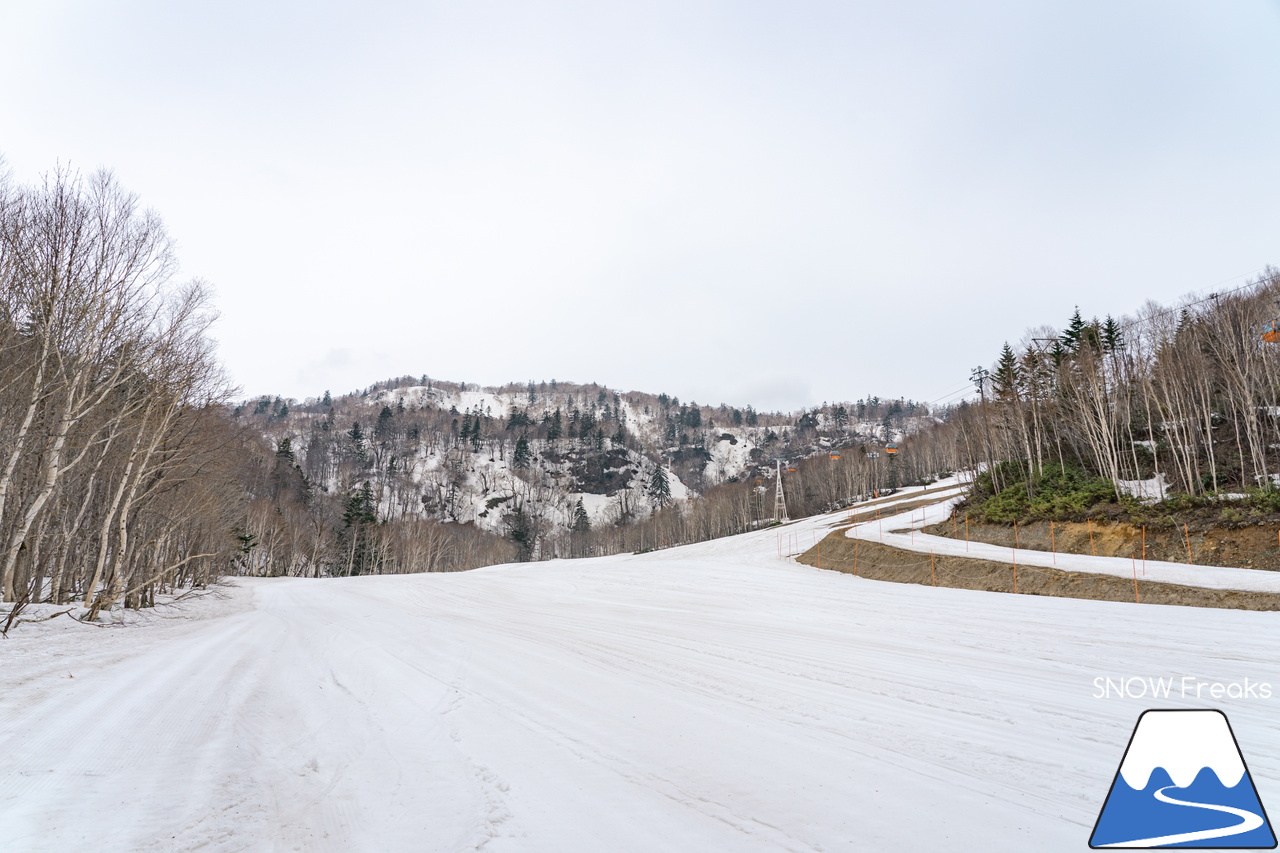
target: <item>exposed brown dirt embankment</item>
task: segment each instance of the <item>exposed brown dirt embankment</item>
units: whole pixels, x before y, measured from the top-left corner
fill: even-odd
[[[1039,551],[1130,558],[1165,561],[1280,571],[1280,534],[1275,527],[1254,526],[1234,528],[1189,528],[1147,527],[1144,534],[1143,527],[1123,522],[1037,522],[1020,525],[1016,529],[1011,525],[981,524],[970,521],[967,534],[971,540],[1012,547],[1017,541],[1017,547]],[[965,539],[965,518],[960,517],[926,528],[926,533],[955,539]]]
[[[876,580],[1010,593],[1014,592],[1015,577],[1013,564],[941,555],[931,558],[928,554],[906,551],[872,542],[849,540],[842,529],[830,534],[818,545],[797,557],[798,561],[812,566],[844,572]],[[1128,579],[1030,566],[1017,566],[1016,591],[1021,594],[1130,602],[1135,601],[1135,583]],[[1280,594],[1273,594],[1207,589],[1139,580],[1137,584],[1136,599],[1142,603],[1254,610],[1280,610]]]

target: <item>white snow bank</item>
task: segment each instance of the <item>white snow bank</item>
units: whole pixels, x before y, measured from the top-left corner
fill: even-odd
[[[1280,572],[1146,560],[1044,552],[1037,550],[1019,549],[975,541],[969,542],[921,533],[903,533],[897,531],[919,529],[949,519],[952,507],[960,498],[953,498],[944,502],[877,521],[864,522],[851,527],[846,534],[850,538],[882,542],[893,547],[914,552],[956,556],[1019,564],[1122,577],[1138,576],[1140,580],[1161,582],[1214,589],[1229,589],[1253,592],[1280,592]]]
[[[1152,502],[1166,499],[1168,492],[1168,485],[1164,473],[1160,472],[1153,478],[1145,480],[1117,480],[1116,484],[1120,491],[1135,497],[1144,502]]]

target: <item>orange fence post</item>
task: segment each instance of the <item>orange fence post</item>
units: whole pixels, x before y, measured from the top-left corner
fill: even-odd
[[[1094,542],[1094,537],[1091,524],[1091,519],[1086,518],[1086,520],[1089,533],[1091,549],[1091,555],[1096,557],[1096,550]]]
[[[1018,524],[1015,518],[1014,524],[1015,540],[1015,549],[1020,547],[1019,538]]]
[[[1054,522],[1051,520],[1051,551],[1053,555],[1053,562],[1056,567],[1056,540]]]
[[[1013,558],[1013,592],[1017,594],[1017,572],[1016,553],[1016,549],[1012,550]]]
[[[860,540],[855,540],[855,545],[854,562],[853,564],[855,577],[859,576],[858,575],[858,548]]]
[[[1187,523],[1184,522],[1184,533],[1186,540],[1187,555],[1189,564],[1194,564],[1189,537],[1189,529]],[[1279,532],[1277,536],[1280,536]]]
[[[1142,525],[1142,557],[1143,575],[1145,576],[1146,572],[1145,572],[1146,546],[1146,529],[1145,525]]]
[[[1133,577],[1135,597],[1135,603],[1139,603],[1138,586],[1136,562],[1133,562]],[[1131,550],[1131,560],[1133,560],[1133,553]]]
[[[936,587],[935,555],[930,551],[931,563],[931,575],[932,585]]]

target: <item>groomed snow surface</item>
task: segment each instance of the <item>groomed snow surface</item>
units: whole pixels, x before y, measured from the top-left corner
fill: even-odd
[[[645,555],[496,567],[460,574],[320,580],[240,580],[222,597],[161,611],[128,628],[81,626],[65,618],[16,628],[0,650],[0,848],[16,851],[584,851],[764,851],[1083,850],[1139,714],[1148,707],[1220,707],[1229,717],[1264,804],[1280,807],[1280,699],[1095,698],[1097,678],[1193,676],[1204,681],[1280,684],[1280,625],[1275,614],[1033,597],[876,582],[804,566],[778,556],[782,533],[768,531]],[[800,542],[826,531],[836,515],[789,525],[785,533]]]

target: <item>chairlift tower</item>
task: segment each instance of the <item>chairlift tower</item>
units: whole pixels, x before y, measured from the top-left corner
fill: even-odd
[[[783,491],[781,476],[781,466],[785,460],[778,458],[774,458],[776,466],[774,515],[775,523],[784,523],[789,521]]]

